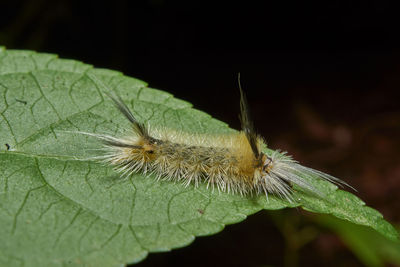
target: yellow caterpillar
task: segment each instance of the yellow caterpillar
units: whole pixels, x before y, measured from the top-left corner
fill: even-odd
[[[196,186],[201,182],[205,182],[208,186],[217,187],[218,190],[242,194],[263,193],[267,196],[271,193],[293,202],[292,191],[293,183],[304,190],[323,197],[322,193],[310,184],[304,177],[315,179],[322,179],[338,185],[348,185],[339,179],[319,171],[302,166],[284,152],[274,151],[267,155],[260,150],[266,145],[262,138],[255,133],[253,125],[250,119],[247,102],[239,83],[241,115],[240,115],[242,130],[236,133],[220,135],[191,134],[173,131],[166,129],[153,129],[138,121],[118,95],[107,94],[113,101],[115,105],[129,121],[132,127],[131,135],[122,138],[99,134],[88,134],[102,140],[106,153],[100,157],[103,161],[116,166],[117,170],[125,175],[140,172],[145,174],[154,173],[158,179],[163,179],[180,182],[186,185],[192,184]],[[101,82],[95,77],[96,82]]]

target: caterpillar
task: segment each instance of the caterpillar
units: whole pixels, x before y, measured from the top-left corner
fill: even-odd
[[[124,115],[131,125],[131,134],[123,137],[115,137],[104,134],[95,134],[85,133],[101,140],[105,154],[97,158],[105,163],[113,165],[118,172],[128,176],[135,173],[155,174],[157,180],[163,179],[182,183],[186,186],[192,185],[196,187],[201,183],[206,183],[208,187],[216,188],[221,191],[235,193],[243,195],[256,194],[265,194],[267,198],[270,193],[294,203],[293,192],[294,185],[303,190],[324,198],[322,193],[307,180],[312,179],[321,179],[340,186],[350,186],[342,180],[317,170],[306,167],[300,164],[285,152],[277,150],[266,153],[261,150],[267,146],[263,138],[256,133],[250,114],[247,101],[242,89],[239,75],[240,113],[241,130],[234,133],[219,135],[192,134],[160,128],[155,128],[138,121],[117,93],[106,93],[113,102],[116,108]],[[103,84],[97,78],[93,77],[97,82]]]

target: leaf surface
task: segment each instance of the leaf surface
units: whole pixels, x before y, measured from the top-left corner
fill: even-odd
[[[160,90],[149,88],[145,82],[125,76],[115,71],[94,68],[78,61],[61,59],[54,55],[24,51],[6,50],[0,47],[0,182],[0,266],[59,266],[63,265],[114,266],[141,261],[149,252],[166,251],[190,244],[196,236],[211,235],[221,231],[225,225],[240,222],[249,215],[263,209],[273,210],[296,206],[270,195],[268,202],[264,196],[243,197],[211,190],[202,185],[197,188],[165,181],[157,182],[151,177],[139,174],[123,179],[109,167],[95,162],[90,158],[98,155],[99,143],[89,136],[73,133],[77,131],[118,135],[124,132],[129,126],[125,119],[104,95],[105,88],[90,77],[96,76],[110,89],[117,91],[140,121],[147,121],[151,125],[163,126],[189,132],[218,134],[234,131],[225,124],[200,111],[193,109],[190,104]],[[366,206],[355,196],[323,181],[312,181],[313,185],[326,194],[327,198],[323,200],[298,192],[295,197],[304,209],[319,213],[327,213],[354,223],[371,227],[393,241],[398,237],[397,231],[375,210]]]

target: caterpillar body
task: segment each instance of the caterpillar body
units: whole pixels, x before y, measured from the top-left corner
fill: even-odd
[[[146,174],[154,173],[158,179],[180,182],[187,186],[191,184],[197,186],[202,182],[207,183],[207,187],[217,188],[218,190],[246,195],[254,193],[259,194],[273,194],[292,202],[294,201],[292,194],[294,185],[305,191],[324,197],[322,193],[303,177],[325,180],[338,185],[350,186],[341,180],[324,173],[301,165],[284,152],[274,151],[267,153],[262,152],[262,148],[266,146],[262,137],[256,134],[250,116],[246,99],[239,82],[241,114],[240,112],[241,131],[235,133],[220,135],[191,134],[162,129],[156,129],[138,121],[118,95],[107,93],[121,113],[128,119],[132,127],[131,134],[122,138],[101,134],[89,134],[101,140],[104,146],[105,154],[100,157],[102,161],[112,165],[125,176],[140,172]]]

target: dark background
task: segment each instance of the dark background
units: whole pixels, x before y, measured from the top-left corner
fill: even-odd
[[[230,2],[212,1],[174,1],[156,0],[140,1],[116,0],[112,1],[16,0],[1,1],[0,44],[10,49],[27,49],[57,54],[61,57],[75,59],[100,67],[118,70],[128,75],[147,81],[151,87],[171,92],[177,97],[193,103],[194,107],[228,123],[234,128],[238,128],[238,106],[237,72],[241,73],[243,87],[248,97],[256,127],[271,147],[286,150],[302,163],[340,177],[358,189],[358,195],[369,205],[379,210],[391,222],[400,224],[400,139],[400,81],[398,9],[382,1],[322,1],[316,2],[292,1],[276,1],[262,5],[247,1]],[[240,224],[229,226],[220,234],[210,237],[199,238],[190,246],[170,253],[152,254],[140,265],[145,266],[186,264],[227,266],[234,265],[341,265],[356,266],[361,264],[334,234],[316,225],[310,215],[298,210],[279,213],[258,213]],[[291,251],[289,241],[281,233],[279,220],[293,220],[297,228],[311,227],[319,234],[310,242]]]

